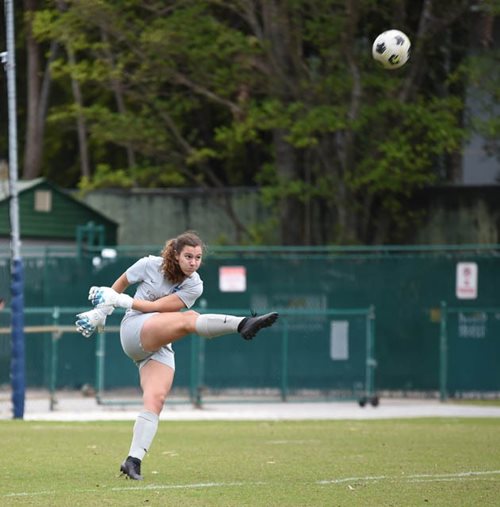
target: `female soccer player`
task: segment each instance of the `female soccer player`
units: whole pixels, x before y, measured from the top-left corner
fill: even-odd
[[[120,327],[120,338],[124,352],[138,365],[143,396],[143,407],[134,424],[132,440],[128,456],[121,465],[120,471],[131,479],[142,480],[141,462],[148,451],[156,433],[160,414],[173,382],[175,365],[172,343],[192,333],[207,338],[238,332],[245,339],[252,339],[259,330],[272,325],[279,316],[274,312],[260,316],[242,317],[217,314],[199,314],[193,310],[181,311],[192,306],[202,293],[204,284],[197,272],[202,262],[204,245],[196,233],[188,231],[173,239],[168,240],[160,256],[148,256],[142,258],[132,265],[110,287],[92,287],[89,292],[89,299],[96,308],[78,315],[76,323],[77,330],[89,338],[98,328],[103,328],[107,317],[115,307],[127,308]],[[122,292],[131,284],[138,284],[133,298]]]

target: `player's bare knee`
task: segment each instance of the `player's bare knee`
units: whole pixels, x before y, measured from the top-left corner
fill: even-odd
[[[195,328],[196,321],[199,315],[199,313],[193,310],[189,310],[187,311],[182,313],[184,320],[185,332],[188,333],[194,333],[196,330],[196,326]]]
[[[160,413],[163,407],[166,400],[166,396],[167,396],[166,392],[160,391],[155,391],[151,392],[144,393],[143,398],[144,406],[156,413]]]

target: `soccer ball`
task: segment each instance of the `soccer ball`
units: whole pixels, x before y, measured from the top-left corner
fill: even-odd
[[[410,54],[410,48],[411,44],[409,39],[406,34],[398,30],[392,29],[380,34],[375,40],[372,47],[372,57],[386,69],[396,69],[401,67],[408,61]]]

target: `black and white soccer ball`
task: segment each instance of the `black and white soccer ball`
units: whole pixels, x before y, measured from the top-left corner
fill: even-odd
[[[406,34],[399,30],[391,29],[380,34],[375,40],[372,47],[372,57],[386,69],[396,69],[402,67],[409,60],[411,43],[410,40]]]

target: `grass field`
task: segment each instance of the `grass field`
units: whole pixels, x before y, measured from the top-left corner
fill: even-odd
[[[468,419],[464,418],[362,421],[222,422],[162,422],[151,452],[143,462],[144,481],[138,482],[118,477],[119,464],[127,452],[133,422],[56,423],[50,422],[0,421],[2,459],[0,463],[0,506],[142,506],[371,506],[498,506],[500,502],[500,418]]]

